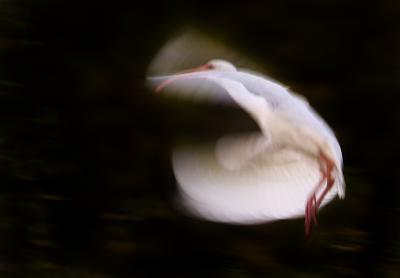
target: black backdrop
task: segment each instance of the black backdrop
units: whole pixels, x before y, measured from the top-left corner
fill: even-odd
[[[398,1],[283,1],[207,2],[203,1],[133,2],[40,1],[3,1],[0,5],[0,53],[1,57],[0,80],[0,272],[2,277],[156,277],[160,276],[183,277],[275,277],[318,277],[363,276],[398,277],[400,270],[398,163],[399,119],[398,103],[400,62],[400,7]],[[347,196],[344,201],[335,201],[320,213],[320,222],[310,243],[303,239],[303,220],[282,221],[267,225],[240,227],[205,222],[189,218],[179,212],[170,202],[175,186],[169,160],[171,144],[178,135],[216,132],[230,118],[230,112],[220,117],[217,110],[203,116],[204,107],[193,105],[191,112],[182,119],[183,108],[155,96],[144,85],[146,69],[159,47],[182,26],[193,26],[226,42],[262,64],[267,62],[276,76],[307,97],[311,103],[333,127],[341,143],[344,156]]]

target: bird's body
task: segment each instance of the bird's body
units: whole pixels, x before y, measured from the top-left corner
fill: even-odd
[[[212,100],[228,102],[233,101],[252,116],[259,126],[261,132],[248,135],[230,136],[220,139],[214,148],[200,149],[193,147],[175,150],[173,157],[174,172],[180,187],[185,205],[196,215],[215,221],[238,223],[257,223],[306,215],[306,233],[310,235],[312,226],[316,221],[316,214],[319,206],[325,204],[335,196],[344,197],[344,182],[342,172],[342,156],[339,144],[333,132],[322,118],[313,110],[305,99],[291,92],[280,84],[262,76],[238,70],[227,61],[215,60],[188,72],[156,79],[159,91],[167,88],[171,91],[181,91],[181,94],[194,95]]]

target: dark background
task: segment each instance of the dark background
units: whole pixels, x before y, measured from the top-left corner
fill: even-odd
[[[29,1],[1,1],[0,11],[0,277],[7,277],[341,277],[400,277],[399,184],[399,145],[400,1],[241,1],[214,2],[196,1],[141,2]],[[262,64],[267,63],[277,79],[283,81],[305,96],[334,129],[342,146],[347,193],[345,201],[336,200],[320,212],[320,222],[310,243],[304,239],[302,218],[251,227],[241,227],[218,224],[192,219],[176,210],[170,200],[176,186],[169,162],[170,150],[175,137],[217,132],[229,118],[229,112],[218,118],[218,110],[204,116],[201,106],[193,105],[189,114],[181,115],[186,109],[156,96],[144,86],[146,69],[160,46],[182,26],[192,26],[218,38]]]

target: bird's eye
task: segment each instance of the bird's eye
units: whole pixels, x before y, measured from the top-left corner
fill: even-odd
[[[212,64],[206,64],[206,68],[209,70],[215,69],[215,66]]]

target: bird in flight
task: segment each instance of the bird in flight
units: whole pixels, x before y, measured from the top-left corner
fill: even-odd
[[[319,208],[327,204],[337,195],[343,199],[345,195],[345,185],[342,170],[342,153],[338,142],[332,130],[303,97],[291,91],[286,87],[267,77],[244,70],[239,70],[232,63],[222,60],[211,60],[204,65],[172,75],[160,76],[148,78],[157,92],[178,93],[182,96],[204,99],[213,102],[237,105],[249,114],[259,126],[259,132],[223,136],[219,139],[212,148],[190,146],[175,149],[172,158],[173,168],[183,205],[194,215],[213,221],[240,224],[256,224],[291,218],[305,217],[305,235],[311,237],[313,227],[317,222],[317,215]]]

